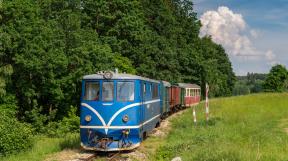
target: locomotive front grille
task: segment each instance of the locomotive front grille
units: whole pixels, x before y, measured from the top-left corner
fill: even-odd
[[[113,139],[111,138],[103,138],[98,141],[99,148],[106,149],[110,143],[111,144],[113,141]]]

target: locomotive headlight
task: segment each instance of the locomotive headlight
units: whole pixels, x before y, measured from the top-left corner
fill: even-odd
[[[92,119],[93,118],[89,115],[86,115],[85,117],[85,121],[90,122]]]
[[[124,123],[128,122],[129,118],[128,115],[124,115],[126,116],[123,116],[122,120]]]

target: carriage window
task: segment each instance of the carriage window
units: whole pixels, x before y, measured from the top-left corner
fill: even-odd
[[[102,89],[102,101],[113,101],[114,93],[114,83],[112,82],[103,82]]]
[[[99,82],[86,82],[85,85],[85,91],[84,100],[92,100],[97,101],[99,100],[100,88]]]
[[[146,93],[146,83],[144,83],[143,86],[143,94],[145,97]]]
[[[134,82],[117,82],[117,101],[134,101]]]
[[[153,88],[152,99],[158,98],[158,85],[157,84],[153,84]]]
[[[193,96],[194,91],[192,90],[194,89],[190,89],[190,96]]]

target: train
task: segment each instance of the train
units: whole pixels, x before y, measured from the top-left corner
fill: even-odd
[[[109,72],[98,72],[97,74],[85,75],[82,80],[82,86],[80,112],[80,129],[81,147],[86,150],[101,151],[107,152],[110,151],[119,151],[132,150],[140,146],[141,143],[153,129],[159,126],[161,121],[173,113],[181,109],[197,105],[200,101],[201,97],[201,87],[195,84],[183,83],[175,83],[173,84],[166,81],[156,80],[135,75],[108,71]]]

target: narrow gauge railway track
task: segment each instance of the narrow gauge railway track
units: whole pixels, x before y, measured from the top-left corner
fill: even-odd
[[[122,156],[121,155],[120,150],[119,152],[113,153],[111,153],[109,154],[107,159],[109,159],[106,161],[116,161],[124,159],[120,157]]]
[[[121,158],[121,153],[119,152],[111,152],[109,153],[96,153],[89,155],[86,156],[78,159],[77,161],[92,161],[98,158],[99,160],[100,158],[105,160],[108,161],[124,161],[128,158],[122,157]]]
[[[81,158],[78,160],[83,161],[92,161],[97,158],[96,152],[95,154],[92,154],[84,158]]]

